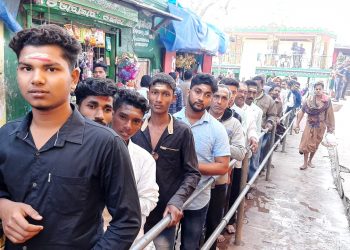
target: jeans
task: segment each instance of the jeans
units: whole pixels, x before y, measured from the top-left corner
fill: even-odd
[[[268,134],[264,134],[261,144],[260,154],[259,159],[259,163],[261,163],[262,162],[269,151],[270,149],[270,143],[271,133],[266,133]]]
[[[336,78],[335,81],[335,98],[338,102],[340,98],[341,97],[343,92],[344,84],[343,80],[339,78]]]
[[[211,198],[209,204],[209,206],[206,218],[206,229],[205,240],[207,240],[214,231],[216,228],[220,223],[223,216],[224,210],[226,203],[226,198],[227,184],[222,184],[220,185],[216,185],[215,188],[211,189]],[[210,249],[215,250],[216,248],[216,240],[215,242]]]
[[[349,81],[345,81],[344,84],[342,91],[341,99],[342,97],[344,100],[346,93],[349,83]]]
[[[157,250],[172,250],[174,249],[175,241],[175,236],[176,228],[174,225],[173,227],[167,228],[160,233],[153,241],[154,244]]]
[[[261,141],[260,139],[258,148],[256,152],[257,153],[252,154],[252,157],[250,158],[249,165],[248,177],[248,181],[252,178],[259,166],[260,161],[260,157],[261,149],[262,140]]]
[[[183,250],[195,250],[199,249],[200,245],[200,241],[202,236],[204,226],[206,219],[207,212],[208,208],[208,204],[202,208],[198,210],[185,210],[184,213],[184,217],[181,222],[181,244],[180,249]]]

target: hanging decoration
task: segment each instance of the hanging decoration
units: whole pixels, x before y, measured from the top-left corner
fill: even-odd
[[[179,53],[176,57],[176,68],[182,68],[186,70],[191,69],[196,65],[196,61],[195,56],[194,54],[186,53]]]
[[[126,53],[123,53],[121,57],[119,57],[116,64],[117,64],[118,70],[118,77],[124,84],[129,81],[132,80],[136,79],[139,70],[139,66],[137,57],[134,54],[125,52]]]

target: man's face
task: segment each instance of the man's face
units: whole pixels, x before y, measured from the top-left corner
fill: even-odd
[[[87,96],[81,103],[79,106],[79,110],[82,115],[96,122],[106,126],[106,125],[110,124],[112,120],[113,110],[113,98],[110,96]]]
[[[150,108],[152,113],[161,114],[168,113],[169,106],[170,106],[173,101],[175,101],[175,97],[173,89],[167,84],[165,83],[157,83],[157,84],[150,86],[149,93],[148,91],[148,96]]]
[[[229,104],[230,99],[229,98],[229,93],[228,89],[221,87],[219,87],[217,93],[216,91],[213,95],[213,98],[210,107],[210,111],[211,111],[216,114],[221,115],[222,115],[228,106]]]
[[[321,96],[323,93],[323,87],[321,85],[317,85],[315,88],[315,92],[314,90],[316,96]]]
[[[244,84],[240,84],[235,100],[235,104],[239,107],[245,106],[244,105],[247,92],[247,86]]]
[[[232,86],[228,85],[226,86],[230,89],[231,93],[231,96],[229,104],[229,108],[230,107],[234,104],[235,99],[237,95],[238,88],[236,86]]]
[[[298,90],[300,89],[300,84],[295,84],[295,89]]]
[[[95,67],[93,74],[94,77],[97,78],[106,78],[106,72],[103,67]]]
[[[52,110],[68,103],[69,103],[69,97],[72,85],[76,85],[79,79],[79,70],[77,69],[71,70],[67,61],[63,57],[63,51],[59,46],[53,45],[45,45],[43,46],[25,46],[20,53],[18,60],[17,77],[20,91],[25,100],[35,109],[47,111],[48,110]]]
[[[281,82],[281,87],[282,89],[286,89],[287,87],[287,83],[284,81]]]
[[[212,91],[211,86],[210,86],[206,84],[198,84],[200,85],[195,85],[189,90],[188,103],[190,108],[195,112],[202,112],[210,106],[212,99],[212,95],[213,95]]]
[[[113,130],[126,141],[127,141],[141,128],[142,124],[142,120],[144,115],[141,110],[131,105],[126,104],[122,104],[115,112],[113,116],[113,120],[112,125]]]
[[[246,96],[245,103],[250,106],[256,97],[258,92],[258,91],[257,87],[253,86],[247,86],[247,91]]]
[[[270,93],[271,97],[274,99],[279,98],[281,90],[281,88],[277,87],[275,87]]]

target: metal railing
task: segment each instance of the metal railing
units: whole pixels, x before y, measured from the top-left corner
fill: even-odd
[[[223,218],[221,222],[201,248],[201,250],[205,250],[209,249],[214,243],[228,223],[231,218],[234,214],[239,205],[240,207],[238,212],[237,221],[237,225],[235,239],[235,244],[239,245],[241,241],[243,224],[244,202],[245,195],[247,194],[251,186],[255,181],[258,177],[260,173],[267,163],[266,170],[266,180],[268,180],[270,172],[271,164],[270,164],[272,156],[274,149],[278,146],[281,141],[287,134],[292,127],[293,122],[291,122],[285,132],[275,143],[273,134],[270,139],[270,145],[272,145],[269,151],[248,183],[245,183],[247,178],[247,174],[249,165],[249,160],[246,156],[243,162],[242,167],[241,191],[238,197],[227,213]],[[281,118],[281,120],[288,119],[292,111],[290,111]],[[274,130],[270,133],[274,133],[275,129]]]
[[[281,141],[285,137],[292,126],[293,122],[291,122],[282,137],[274,143],[275,126],[271,133],[270,142],[270,150],[265,157],[249,182],[247,184],[247,177],[249,162],[248,152],[242,162],[242,176],[240,182],[240,194],[234,203],[223,218],[219,225],[205,243],[201,249],[209,249],[215,241],[236,211],[239,206],[235,242],[240,242],[242,233],[243,222],[244,206],[243,200],[248,191],[259,175],[261,171],[267,163],[266,180],[268,180],[270,173],[270,168],[272,157],[274,150]],[[168,214],[146,233],[132,245],[131,250],[142,250],[166,228],[171,221],[171,215]],[[212,176],[199,188],[194,191],[194,192],[183,205],[182,210],[185,210],[193,201],[196,197],[215,182],[220,176]],[[283,116],[280,120],[288,120],[293,111],[290,111]],[[234,159],[230,161],[229,168],[232,169],[237,161]],[[266,133],[262,132],[259,139],[261,139]]]

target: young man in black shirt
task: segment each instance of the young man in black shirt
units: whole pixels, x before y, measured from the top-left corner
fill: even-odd
[[[175,97],[174,93],[176,85],[174,80],[171,76],[161,73],[152,77],[148,94],[151,113],[150,117],[146,118],[140,131],[132,138],[133,142],[137,144],[151,153],[156,161],[156,180],[159,187],[159,200],[156,208],[152,211],[147,219],[145,226],[145,231],[149,230],[167,214],[171,214],[172,219],[168,227],[153,241],[157,249],[173,249],[174,245],[175,229],[176,224],[180,221],[183,215],[182,208],[183,204],[195,189],[200,179],[200,174],[198,170],[198,164],[193,137],[191,130],[187,125],[168,114],[169,105],[174,101]]]
[[[79,78],[79,70],[74,66],[81,49],[80,44],[63,29],[55,25],[43,25],[38,27],[21,31],[11,40],[10,47],[16,52],[19,63],[17,73],[20,92],[33,109],[26,117],[8,123],[0,129],[0,217],[6,237],[6,249],[76,250],[89,249],[129,249],[140,228],[140,208],[129,155],[124,142],[111,130],[85,118],[69,102],[70,87],[76,84]],[[113,218],[107,231],[103,233],[102,211],[106,205]]]

